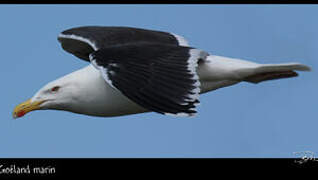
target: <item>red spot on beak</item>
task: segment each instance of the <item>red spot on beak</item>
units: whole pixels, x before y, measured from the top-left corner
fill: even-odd
[[[24,110],[22,110],[17,113],[17,117],[21,117],[25,115],[26,114]]]

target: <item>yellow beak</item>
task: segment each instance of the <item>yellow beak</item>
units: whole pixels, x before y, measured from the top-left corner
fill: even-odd
[[[27,113],[32,111],[40,109],[40,104],[41,104],[46,101],[42,100],[43,101],[37,101],[31,102],[31,99],[28,100],[16,106],[13,112],[13,118],[18,118],[23,116]]]

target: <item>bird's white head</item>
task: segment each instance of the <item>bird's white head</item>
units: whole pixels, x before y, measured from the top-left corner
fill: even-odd
[[[104,103],[114,99],[118,96],[122,95],[109,86],[108,86],[98,70],[91,65],[88,66],[66,75],[45,85],[30,99],[16,106],[13,112],[13,117],[18,118],[23,116],[29,112],[36,110],[52,109],[57,110],[61,110],[84,114],[92,115],[103,116],[104,111],[108,104]],[[113,94],[107,95],[109,91],[114,93]],[[112,104],[109,104],[110,107],[113,107]]]
[[[73,72],[58,79],[48,83],[39,90],[33,97],[26,101],[16,106],[13,112],[13,117],[18,118],[23,116],[29,112],[36,110],[50,109],[61,110],[67,109],[73,99],[76,99],[77,92],[80,87],[80,80],[74,80]]]

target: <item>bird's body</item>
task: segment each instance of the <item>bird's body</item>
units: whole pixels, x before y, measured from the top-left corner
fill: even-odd
[[[82,114],[107,117],[112,116],[117,116],[147,112],[150,111],[135,103],[125,96],[119,91],[113,88],[104,80],[99,71],[90,64],[90,65],[71,73],[56,80],[45,86],[43,89],[53,87],[56,82],[75,82],[74,79],[81,79],[81,81],[77,81],[77,83],[72,91],[77,94],[82,94],[82,96],[72,100],[70,104],[60,104],[55,109],[60,110],[64,110]],[[209,61],[203,63],[199,63],[197,69],[201,84],[201,93],[205,93],[216,89],[236,84],[242,81],[247,76],[253,73],[254,70],[264,65],[259,64],[247,61],[217,56],[208,56]],[[303,66],[295,65],[299,68]]]
[[[36,93],[31,100],[16,107],[13,117],[20,117],[30,111],[38,109],[49,109],[64,110],[87,115],[110,117],[154,111],[164,114],[182,116],[190,116],[195,114],[195,107],[199,103],[198,98],[200,94],[238,83],[242,81],[256,83],[273,79],[285,78],[297,76],[295,70],[306,71],[311,70],[307,66],[297,63],[275,64],[260,64],[244,60],[212,55],[200,50],[189,48],[185,39],[180,36],[171,33],[164,34],[160,32],[136,29],[115,28],[81,27],[64,31],[59,37],[63,48],[74,55],[92,63],[85,67],[60,78],[47,84]],[[121,43],[126,42],[122,45],[114,44],[114,38],[117,34]],[[141,37],[143,41],[139,43],[125,43],[132,41],[139,41]],[[149,42],[145,43],[143,38],[150,38]],[[130,36],[123,39],[128,31]],[[109,31],[112,36],[106,36]]]

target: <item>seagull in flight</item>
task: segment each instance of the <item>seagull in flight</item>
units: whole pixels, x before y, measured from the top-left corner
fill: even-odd
[[[64,50],[89,63],[88,66],[66,75],[47,84],[37,91],[33,97],[15,107],[13,113],[13,118],[19,118],[32,111],[51,109],[68,111],[93,116],[110,117],[149,112],[156,112],[164,115],[181,116],[194,116],[197,112],[197,107],[200,103],[199,98],[200,94],[236,84],[240,82],[246,82],[255,84],[269,80],[294,77],[298,76],[297,71],[310,71],[310,67],[299,63],[267,64],[261,64],[244,60],[214,55],[189,45],[186,39],[179,35],[172,33],[138,28],[126,27],[83,26],[65,30],[58,35],[58,40]]]

